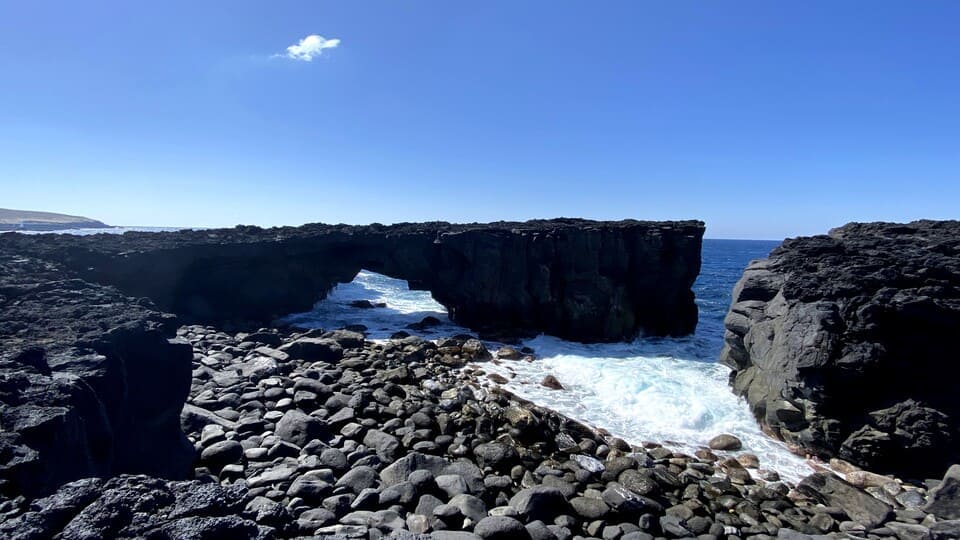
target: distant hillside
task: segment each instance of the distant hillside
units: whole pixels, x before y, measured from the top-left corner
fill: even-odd
[[[0,208],[0,231],[14,231],[18,230],[37,231],[50,231],[79,228],[105,228],[110,226],[99,221],[84,217],[45,212],[4,209]]]

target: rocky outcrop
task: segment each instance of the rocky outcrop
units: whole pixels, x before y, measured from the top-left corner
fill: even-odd
[[[0,524],[0,535],[11,540],[45,540],[51,538],[74,540],[97,538],[132,539],[151,538],[161,539],[196,540],[215,538],[239,538],[265,540],[277,537],[277,529],[268,525],[260,525],[251,519],[260,516],[262,508],[249,494],[243,485],[223,486],[195,481],[166,481],[145,476],[124,476],[107,480],[88,478],[68,483],[48,497],[35,501],[30,511]],[[260,519],[282,527],[291,521],[284,510],[276,505],[270,507],[273,519]]]
[[[598,222],[566,219],[546,221],[460,225],[443,223],[355,226],[308,225],[296,228],[263,229],[252,227],[218,230],[88,236],[34,237],[6,235],[0,241],[20,251],[63,264],[85,281],[114,285],[126,294],[149,297],[163,310],[174,312],[187,321],[221,325],[227,322],[257,326],[271,323],[279,316],[307,310],[336,284],[351,281],[361,268],[407,280],[412,288],[428,290],[447,308],[453,321],[475,329],[516,332],[542,332],[580,341],[617,341],[640,335],[686,335],[694,330],[698,316],[691,287],[699,272],[703,222]]]
[[[908,224],[851,224],[831,231],[829,235],[787,240],[766,259],[751,263],[734,290],[732,304],[725,321],[726,341],[721,360],[734,369],[731,380],[735,392],[746,398],[760,422],[774,434],[812,454],[841,457],[869,469],[910,478],[939,477],[950,464],[960,460],[960,402],[955,395],[960,371],[955,342],[960,333],[960,222],[921,221]]]
[[[154,311],[148,302],[125,297],[115,289],[74,279],[58,265],[0,248],[0,494],[35,496],[45,495],[65,482],[84,477],[133,472],[183,478],[188,473],[194,454],[179,426],[180,410],[188,393],[192,354],[189,344],[175,339],[175,317]]]

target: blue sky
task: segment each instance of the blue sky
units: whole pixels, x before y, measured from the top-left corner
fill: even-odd
[[[960,3],[954,1],[654,2],[415,1],[367,2],[61,2],[0,0],[0,207],[75,213],[125,225],[213,226],[297,224],[313,221],[357,223],[431,220],[468,221],[574,216],[602,219],[704,219],[708,237],[776,238],[818,233],[849,221],[960,218]],[[310,34],[332,41],[309,61],[283,55]]]

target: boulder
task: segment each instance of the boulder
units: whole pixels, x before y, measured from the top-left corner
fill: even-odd
[[[509,500],[509,505],[515,509],[519,515],[529,520],[543,520],[549,523],[555,517],[569,511],[569,504],[561,491],[555,487],[543,486],[539,486],[520,490]]]
[[[318,418],[306,414],[298,410],[290,410],[285,413],[281,419],[277,422],[275,432],[278,437],[301,448],[314,439],[325,441],[329,439],[331,435],[325,422]]]
[[[339,342],[333,339],[325,338],[304,337],[291,342],[280,347],[279,350],[285,352],[292,358],[309,362],[338,362],[343,356],[343,348]]]
[[[530,539],[529,533],[521,522],[511,517],[501,516],[489,516],[481,519],[474,528],[474,533],[485,540],[515,540]]]
[[[727,434],[721,434],[711,439],[708,444],[709,448],[716,450],[738,450],[742,448],[742,442],[737,437]]]
[[[928,502],[924,507],[924,511],[934,514],[938,519],[945,520],[955,520],[960,519],[960,465],[955,464],[950,467],[945,474],[940,484],[930,491],[928,495]]]
[[[852,519],[868,528],[874,528],[885,522],[892,514],[891,507],[834,475],[829,473],[815,473],[801,480],[797,487],[798,491],[828,506],[840,507]]]
[[[542,386],[555,390],[563,390],[564,386],[560,382],[555,376],[549,374],[544,377],[541,383]]]

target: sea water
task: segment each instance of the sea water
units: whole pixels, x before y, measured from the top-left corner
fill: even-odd
[[[743,440],[743,451],[758,455],[762,468],[776,470],[784,480],[796,481],[814,471],[804,459],[789,452],[786,446],[762,433],[744,401],[733,395],[728,384],[730,369],[717,362],[723,343],[723,320],[730,303],[732,288],[750,259],[765,257],[778,243],[768,241],[704,240],[702,255],[702,271],[694,286],[700,318],[695,334],[681,338],[646,338],[627,343],[603,344],[581,344],[543,335],[523,342],[536,351],[536,361],[504,361],[497,365],[485,362],[481,368],[507,377],[505,388],[538,404],[594,426],[601,427],[631,443],[658,442],[683,452],[693,452],[718,434],[729,433]],[[292,315],[286,320],[296,326],[334,328],[357,324],[366,325],[368,339],[383,339],[429,315],[442,320],[439,326],[411,332],[429,338],[469,332],[449,321],[444,308],[425,291],[411,291],[404,281],[362,270],[351,283],[340,284],[309,312]],[[555,376],[565,389],[554,391],[539,384],[548,373]],[[350,304],[358,299],[387,305],[379,308],[357,308]]]

